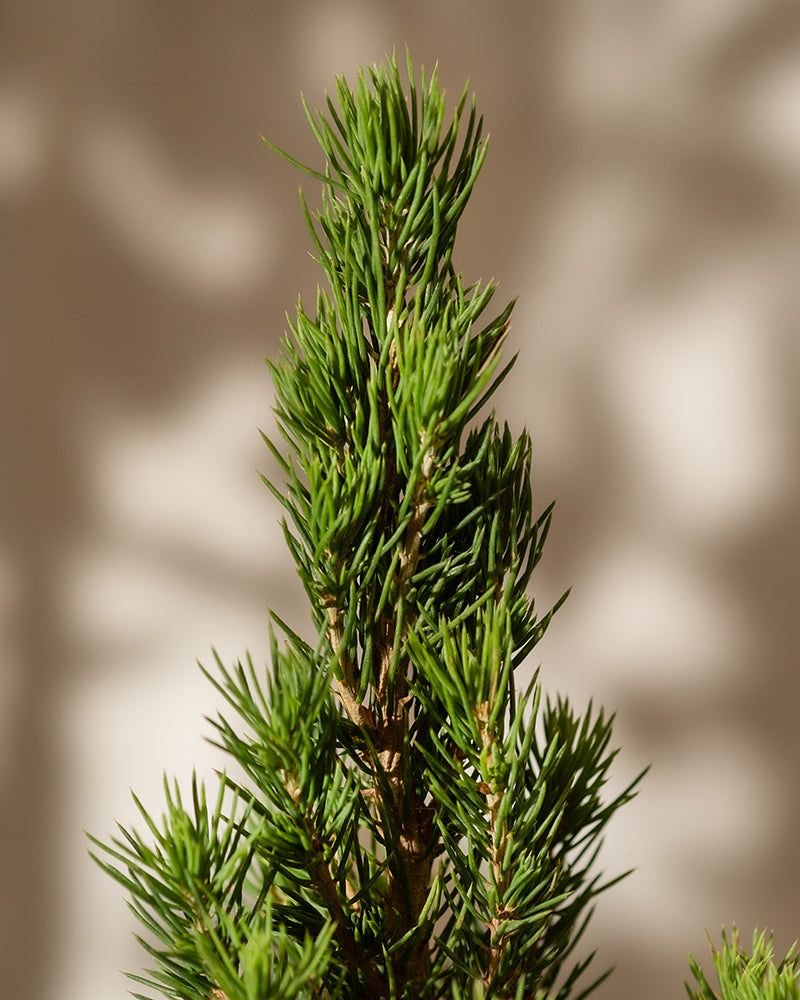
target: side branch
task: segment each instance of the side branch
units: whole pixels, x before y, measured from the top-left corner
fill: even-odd
[[[374,963],[357,944],[349,921],[344,911],[338,891],[329,866],[324,857],[323,844],[311,819],[307,818],[307,827],[311,842],[314,857],[309,867],[309,872],[329,914],[335,924],[334,939],[339,947],[349,969],[357,979],[362,974],[369,989],[368,997],[372,1000],[381,1000],[389,995],[388,984],[378,971]]]
[[[505,854],[508,848],[508,832],[506,820],[500,820],[500,809],[503,798],[507,791],[496,779],[491,780],[495,762],[495,739],[488,726],[490,711],[489,702],[479,705],[479,723],[486,760],[486,774],[490,782],[481,782],[480,790],[484,794],[489,825],[490,864],[496,902],[495,911],[487,921],[490,937],[487,965],[483,978],[483,989],[488,989],[498,972],[508,935],[500,932],[501,927],[512,915],[512,911],[507,908],[503,902],[508,886],[508,876],[504,869]]]
[[[343,611],[332,598],[325,601],[329,622],[327,634],[334,653],[337,657],[341,668],[342,677],[338,684],[338,693],[349,719],[354,723],[362,727],[373,727],[373,718],[370,711],[358,701],[358,690],[353,665],[349,655],[342,645],[343,635],[342,617]]]

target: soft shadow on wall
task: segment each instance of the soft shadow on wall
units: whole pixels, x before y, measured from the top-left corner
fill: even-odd
[[[299,178],[261,146],[260,131],[306,158],[316,155],[297,100],[300,89],[317,105],[333,78],[405,45],[429,68],[436,60],[451,95],[470,77],[492,133],[490,156],[463,227],[458,265],[470,278],[497,276],[506,295],[520,294],[511,344],[522,352],[498,407],[515,424],[532,428],[536,448],[535,483],[541,505],[558,496],[556,522],[537,587],[544,604],[571,583],[576,589],[538,651],[547,684],[616,709],[621,781],[648,761],[654,765],[640,798],[609,832],[604,866],[639,870],[600,905],[591,939],[619,969],[597,997],[674,996],[685,973],[685,950],[704,953],[703,929],[735,920],[777,927],[780,947],[797,935],[796,772],[798,537],[796,262],[800,179],[800,20],[789,4],[588,2],[559,5],[510,3],[490,19],[479,4],[300,4],[223,9],[76,4],[55,13],[34,2],[8,14],[0,45],[0,210],[3,214],[2,440],[6,487],[0,500],[0,716],[4,985],[10,996],[65,1000],[123,995],[119,971],[142,963],[119,891],[86,862],[81,827],[100,833],[132,817],[129,786],[157,808],[162,769],[184,778],[220,763],[202,740],[215,705],[193,662],[215,644],[224,656],[265,655],[265,607],[302,626],[305,612],[269,498],[252,470],[270,468],[255,427],[269,428],[271,387],[259,357],[275,353],[285,311],[317,281],[295,195]]]

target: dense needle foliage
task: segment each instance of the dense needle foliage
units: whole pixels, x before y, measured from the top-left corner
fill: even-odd
[[[286,481],[268,484],[285,508],[285,536],[310,602],[311,642],[276,620],[271,635],[271,665],[264,671],[247,662],[207,672],[231,711],[215,721],[216,740],[235,760],[237,779],[223,774],[213,797],[194,779],[189,795],[166,783],[166,813],[158,822],[140,805],[146,835],[122,827],[109,845],[97,841],[100,864],[128,889],[154,969],[139,982],[182,1000],[267,1000],[271,998],[578,998],[595,985],[582,975],[591,959],[575,949],[603,881],[594,861],[610,816],[633,795],[633,784],[608,802],[602,796],[612,759],[611,720],[591,707],[581,715],[565,699],[542,697],[538,676],[518,692],[514,673],[545,632],[555,608],[540,615],[528,590],[550,525],[551,507],[534,516],[531,493],[531,442],[526,432],[517,437],[484,407],[512,365],[500,360],[513,303],[492,314],[493,285],[465,285],[452,264],[456,230],[487,152],[482,120],[465,90],[448,125],[436,73],[418,79],[409,60],[407,88],[394,59],[360,75],[353,91],[342,78],[324,113],[306,113],[326,160],[321,171],[302,167],[322,184],[321,210],[303,209],[326,282],[310,311],[301,301],[272,372],[282,447],[268,441]]]
[[[690,956],[690,967],[698,987],[695,992],[686,984],[686,991],[691,1000],[758,1000],[800,1000],[800,960],[795,945],[777,965],[773,961],[772,937],[763,932],[754,931],[751,953],[747,954],[741,947],[738,930],[734,926],[730,944],[723,930],[722,947],[719,951],[712,946],[712,953],[721,993],[714,992],[698,963]]]

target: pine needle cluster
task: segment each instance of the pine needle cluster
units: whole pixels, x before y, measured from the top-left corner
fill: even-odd
[[[274,618],[270,666],[257,670],[251,660],[206,672],[230,709],[214,721],[215,740],[236,762],[211,798],[195,778],[188,795],[166,782],[166,811],[159,822],[139,803],[146,835],[124,828],[107,844],[96,841],[99,863],[128,890],[154,969],[136,981],[180,1000],[271,1000],[276,998],[402,1000],[580,1000],[599,980],[583,982],[591,957],[576,955],[595,898],[607,885],[594,863],[608,819],[634,794],[635,783],[607,801],[603,792],[614,756],[610,717],[542,694],[538,673],[520,692],[514,674],[542,637],[561,601],[541,615],[528,589],[550,526],[552,507],[533,515],[530,439],[516,435],[485,406],[514,363],[501,360],[513,303],[492,314],[494,284],[464,285],[452,262],[457,227],[487,153],[482,120],[465,88],[448,125],[436,72],[418,77],[409,59],[406,86],[395,58],[359,76],[354,90],[341,78],[323,113],[305,112],[326,160],[322,171],[296,164],[323,184],[320,210],[302,206],[325,282],[311,311],[300,301],[272,373],[281,446],[267,439],[284,481],[267,484],[285,509],[284,530],[310,605],[310,642]]]

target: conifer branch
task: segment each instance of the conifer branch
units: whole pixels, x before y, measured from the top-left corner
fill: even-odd
[[[284,535],[308,596],[314,644],[275,619],[283,641],[270,631],[271,664],[262,675],[250,662],[206,673],[237,718],[213,721],[219,746],[234,759],[243,780],[221,776],[219,801],[211,810],[195,786],[192,811],[171,791],[163,828],[141,809],[156,847],[124,828],[99,863],[132,894],[134,910],[156,942],[146,944],[156,966],[145,984],[179,1000],[474,1000],[568,1000],[590,959],[569,962],[601,885],[593,866],[602,833],[614,812],[632,797],[637,781],[608,803],[600,793],[616,751],[609,750],[611,723],[602,713],[577,714],[565,700],[542,702],[539,676],[519,695],[514,671],[542,637],[561,601],[541,617],[527,589],[549,528],[552,505],[533,517],[530,438],[480,413],[513,367],[501,359],[514,302],[487,320],[495,285],[464,284],[452,261],[457,228],[486,156],[483,122],[465,88],[448,125],[437,72],[416,74],[409,57],[405,85],[395,58],[360,74],[353,89],[341,77],[322,114],[303,106],[326,161],[324,169],[302,168],[324,188],[319,212],[300,202],[326,282],[310,311],[299,301],[278,359],[270,364],[276,392],[275,416],[286,451],[265,437],[285,481],[267,484],[284,509]]]
[[[330,867],[325,858],[323,850],[324,845],[314,825],[311,817],[307,817],[307,826],[313,854],[309,869],[314,885],[321,897],[335,927],[334,938],[354,979],[358,980],[363,976],[368,991],[366,995],[370,1000],[377,1000],[388,995],[388,985],[378,971],[372,958],[360,948],[353,932],[351,921],[346,915],[341,902],[339,890],[335,883]]]

